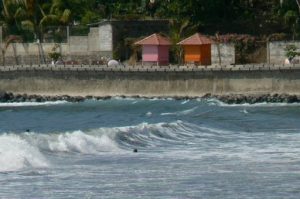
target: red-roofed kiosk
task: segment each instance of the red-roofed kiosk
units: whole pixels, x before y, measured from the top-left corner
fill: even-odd
[[[158,64],[159,65],[168,65],[169,63],[169,48],[171,44],[170,40],[169,39],[158,34],[153,34],[135,43],[135,45],[141,45],[142,47],[142,61],[145,62],[154,62]]]
[[[193,62],[193,63],[201,65],[211,65],[211,40],[207,37],[198,33],[195,34],[185,39],[178,43],[178,45],[182,45],[182,46],[184,50],[184,59],[185,63]]]

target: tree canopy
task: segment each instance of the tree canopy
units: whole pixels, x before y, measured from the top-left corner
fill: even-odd
[[[296,0],[215,0],[154,0],[42,0],[3,0],[0,6],[1,12],[0,21],[1,24],[9,34],[25,34],[34,33],[34,37],[39,38],[45,26],[86,25],[105,19],[120,19],[124,20],[141,19],[169,19],[176,22],[180,26],[188,24],[189,27],[208,34],[223,33],[232,33],[249,34],[268,37],[272,33],[283,33],[290,36],[290,38],[299,39],[300,35],[299,13],[300,5],[300,1]]]

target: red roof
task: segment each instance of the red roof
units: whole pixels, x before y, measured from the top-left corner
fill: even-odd
[[[135,45],[171,45],[171,43],[169,39],[158,34],[153,34],[139,41],[135,42]]]
[[[201,33],[197,33],[185,39],[178,43],[178,45],[198,45],[211,44],[212,42],[209,38],[205,36],[200,34]]]

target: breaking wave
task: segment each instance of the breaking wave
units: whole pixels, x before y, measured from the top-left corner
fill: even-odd
[[[143,123],[136,126],[105,128],[94,129],[84,132],[79,130],[71,132],[55,133],[51,133],[45,134],[33,132],[16,133],[6,133],[0,135],[0,172],[21,170],[27,168],[37,168],[48,167],[50,164],[46,157],[50,154],[54,154],[55,155],[60,153],[73,154],[86,154],[95,155],[108,152],[113,153],[118,153],[125,152],[134,148],[139,147],[139,148],[163,145],[169,144],[180,143],[188,137],[192,136],[192,129],[193,127],[180,121],[172,123],[165,123],[151,124]]]
[[[0,136],[0,172],[14,171],[30,167],[38,168],[43,167],[48,167],[49,164],[46,159],[42,154],[37,147],[33,146],[28,142],[20,137],[20,136],[13,134],[4,134]]]
[[[87,131],[78,130],[70,132],[47,133],[47,134],[32,132],[0,134],[0,172],[15,171],[31,168],[44,168],[52,165],[49,156],[53,157],[61,155],[66,155],[71,157],[74,155],[100,155],[107,154],[109,155],[127,153],[136,148],[142,151],[167,149],[167,154],[177,158],[181,157],[190,158],[215,157],[226,159],[237,157],[246,161],[274,161],[274,157],[278,156],[278,149],[284,148],[279,144],[267,150],[268,143],[270,139],[274,139],[274,143],[282,143],[276,140],[282,140],[282,135],[289,142],[295,140],[295,134],[276,134],[271,137],[267,134],[258,132],[250,134],[246,132],[237,132],[201,126],[181,121],[151,124],[143,123],[133,126],[102,128],[94,129]],[[295,145],[283,151],[282,158],[286,158],[285,161],[289,160],[296,155],[287,152],[294,152]],[[298,141],[300,136],[296,136]],[[297,143],[295,148],[299,148]],[[299,150],[296,151],[298,155]]]

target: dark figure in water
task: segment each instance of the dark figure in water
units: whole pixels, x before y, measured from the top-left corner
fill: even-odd
[[[30,130],[28,129],[26,129],[26,132],[30,132]]]
[[[133,152],[136,153],[139,151],[135,148],[134,150],[133,148]]]

